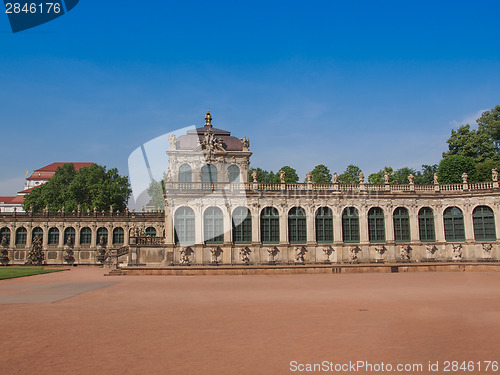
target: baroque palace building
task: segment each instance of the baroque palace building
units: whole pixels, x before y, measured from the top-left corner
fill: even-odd
[[[457,261],[499,261],[500,192],[497,170],[492,170],[492,182],[469,183],[465,174],[461,184],[439,184],[436,176],[434,185],[415,185],[411,175],[409,184],[365,184],[361,174],[358,184],[339,184],[334,174],[334,182],[329,184],[297,183],[280,183],[261,183],[255,174],[249,178],[250,146],[248,138],[234,138],[230,132],[213,128],[211,114],[207,113],[204,127],[191,130],[180,136],[169,135],[169,145],[164,146],[170,161],[166,171],[165,194],[165,210],[158,212],[114,212],[0,213],[0,248],[7,251],[11,264],[24,264],[36,236],[41,240],[46,262],[50,264],[99,264],[114,250],[121,264],[130,266],[281,264]]]

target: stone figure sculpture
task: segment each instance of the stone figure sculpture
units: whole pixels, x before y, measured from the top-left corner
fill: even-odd
[[[295,263],[304,263],[305,259],[304,257],[307,252],[308,251],[304,248],[306,247],[297,247],[295,250]]]
[[[324,254],[325,258],[324,262],[326,263],[330,263],[330,256],[334,250],[330,246],[326,246],[322,248],[322,250]]]
[[[376,255],[376,261],[378,262],[382,262],[384,259],[383,255],[386,251],[386,250],[385,246],[377,246],[375,247]]]
[[[493,169],[492,170],[492,181],[494,182],[498,182],[498,172],[496,168],[495,168]]]
[[[408,177],[408,179],[410,184],[414,184],[414,178],[415,178],[413,174],[410,174]]]
[[[387,171],[385,171],[384,174],[384,180],[385,184],[388,184],[389,183],[390,173]]]
[[[405,262],[410,260],[410,253],[411,247],[408,245],[402,245],[400,249],[400,253],[401,261],[403,261]]]
[[[492,244],[488,243],[483,243],[482,246],[483,251],[482,258],[485,260],[491,260],[492,258],[492,248],[493,248]]]
[[[465,171],[462,175],[463,183],[466,184],[468,179],[468,175]]]
[[[438,179],[438,177],[437,173],[434,173],[434,184],[439,184]]]
[[[248,150],[249,148],[249,139],[246,137],[242,138],[239,140],[242,142],[243,148],[244,150]]]
[[[239,250],[239,252],[240,258],[242,262],[247,264],[250,263],[250,256],[249,258],[250,252],[251,251],[248,247],[244,247]]]
[[[185,247],[180,249],[180,264],[183,265],[189,265],[190,263],[190,256],[192,252],[192,249],[189,247]]]
[[[435,252],[437,251],[437,247],[434,245],[427,245],[426,247],[426,251],[427,259],[430,260],[434,260],[435,258]]]
[[[349,261],[352,263],[358,262],[359,259],[357,254],[361,251],[360,250],[357,246],[351,246],[349,250]]]
[[[334,172],[333,177],[333,183],[336,183],[334,184],[338,183],[338,176],[337,172]]]
[[[359,178],[359,182],[360,184],[364,184],[364,175],[362,171],[360,171],[358,178]]]
[[[281,170],[280,171],[280,181],[281,183],[285,183],[285,171]]]
[[[257,170],[254,170],[252,173],[252,178],[254,183],[258,182],[257,180],[258,174]]]
[[[312,173],[310,172],[308,172],[306,176],[307,178],[307,183],[310,184],[312,183]]]
[[[169,146],[169,150],[176,150],[176,136],[175,134],[171,134],[168,136]]]
[[[462,244],[452,244],[453,249],[452,256],[452,260],[455,261],[461,261],[463,258]]]
[[[276,247],[271,247],[267,249],[268,253],[268,262],[271,263],[275,263],[275,258],[279,251]]]
[[[211,255],[211,261],[213,264],[217,264],[218,262],[218,258],[222,253],[223,252],[221,248],[219,247],[215,247],[217,248],[212,248],[210,249]]]

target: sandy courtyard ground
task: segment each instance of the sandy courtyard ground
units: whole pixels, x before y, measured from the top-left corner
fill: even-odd
[[[301,373],[364,374],[500,374],[500,369],[485,371],[485,361],[500,361],[500,273],[417,273],[252,276],[147,276],[105,277],[103,269],[78,267],[68,271],[0,282],[0,351],[0,374],[297,374]],[[393,366],[392,371],[351,371],[299,371],[304,365],[324,362],[338,364],[360,361]],[[445,372],[446,361],[474,361],[474,371]],[[397,364],[422,364],[422,370],[396,371]],[[429,362],[440,365],[438,371],[428,371]]]

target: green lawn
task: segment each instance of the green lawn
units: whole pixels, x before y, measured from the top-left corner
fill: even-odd
[[[0,268],[0,280],[5,279],[21,277],[43,274],[55,272],[64,271],[64,269],[44,269],[41,267],[37,268]]]

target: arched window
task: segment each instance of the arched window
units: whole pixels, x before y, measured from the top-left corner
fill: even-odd
[[[202,182],[217,182],[217,169],[214,165],[208,164],[202,167]]]
[[[53,227],[49,229],[48,234],[48,245],[58,245],[59,241],[59,229],[55,227]]]
[[[229,182],[240,182],[240,171],[239,167],[235,165],[232,165],[228,167],[228,172]]]
[[[17,245],[25,245],[27,241],[27,229],[23,227],[21,227],[16,230],[16,234],[15,243]]]
[[[368,212],[368,220],[369,242],[385,242],[385,230],[384,215],[384,211],[379,207],[372,207]]]
[[[189,207],[184,206],[179,208],[175,211],[174,226],[174,235],[176,244],[194,244],[195,240],[195,215],[193,210]]]
[[[261,212],[260,225],[261,223],[261,239],[262,243],[279,243],[280,239],[279,222],[279,214],[277,209],[273,207],[265,207]]]
[[[343,241],[347,243],[357,243],[360,241],[359,224],[359,219],[358,210],[354,207],[347,207],[343,210],[342,217],[342,223]]]
[[[91,244],[92,234],[92,232],[90,228],[89,227],[85,227],[81,229],[80,234],[80,244],[83,245],[87,245]]]
[[[181,182],[192,182],[192,172],[191,168],[188,164],[184,164],[180,166],[179,170],[178,181]]]
[[[306,211],[301,207],[294,207],[289,210],[288,217],[288,225],[289,243],[298,243],[302,244],[307,242],[306,217]]]
[[[250,210],[246,207],[238,207],[233,211],[232,218],[232,229],[233,243],[237,244],[252,243],[252,224]]]
[[[107,228],[101,227],[97,229],[97,243],[100,243],[101,241],[101,236],[102,238],[103,244],[107,244],[108,240],[108,232]]]
[[[315,222],[316,228],[316,241],[319,243],[333,243],[333,217],[332,210],[328,207],[320,207],[316,212]]]
[[[419,220],[419,229],[420,241],[425,242],[435,242],[435,232],[434,219],[433,210],[428,207],[424,207],[419,210],[418,216]]]
[[[145,236],[148,237],[156,237],[156,229],[153,227],[147,227],[145,230]]]
[[[5,236],[8,246],[10,243],[10,229],[6,227],[4,227],[0,229],[0,244]]]
[[[394,226],[394,234],[396,242],[410,242],[410,232],[409,213],[407,209],[403,207],[399,207],[394,210],[393,218]]]
[[[119,244],[123,244],[124,242],[124,229],[120,227],[118,227],[113,229],[113,245]]]
[[[205,243],[210,244],[219,244],[223,243],[224,239],[223,214],[220,208],[216,207],[210,207],[205,210],[204,217],[204,237]]]
[[[43,231],[41,227],[35,227],[32,231],[32,241],[37,235],[42,243],[43,240]]]
[[[73,227],[69,227],[64,230],[64,243],[68,243],[68,238],[71,238],[71,243],[74,244],[75,242],[76,231],[75,230]]]
[[[476,241],[495,241],[496,239],[495,222],[493,210],[487,206],[479,206],[474,209],[473,213],[473,217],[474,235]]]
[[[455,207],[448,207],[444,212],[443,217],[444,223],[445,237],[446,241],[465,241],[465,234],[463,216],[462,212],[459,208]]]

